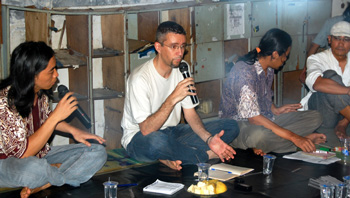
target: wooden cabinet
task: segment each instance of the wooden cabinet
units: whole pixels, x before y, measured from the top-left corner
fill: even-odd
[[[108,148],[116,148],[121,147],[120,142],[122,131],[120,124],[123,113],[125,85],[126,80],[132,69],[147,61],[138,58],[137,50],[148,44],[152,45],[155,40],[155,33],[158,26],[161,22],[170,20],[181,24],[187,33],[187,41],[190,46],[184,58],[190,64],[192,73],[198,83],[196,83],[199,98],[203,101],[210,101],[212,105],[212,113],[200,113],[201,118],[208,118],[217,116],[220,99],[222,78],[224,77],[224,57],[223,52],[224,48],[223,35],[215,43],[215,47],[211,47],[209,42],[201,42],[197,44],[197,38],[205,29],[197,29],[195,23],[195,5],[191,6],[178,4],[180,6],[171,8],[165,6],[154,9],[141,9],[137,8],[122,10],[105,9],[101,10],[67,10],[63,11],[13,7],[8,8],[25,12],[26,24],[26,40],[44,41],[55,49],[59,69],[67,72],[67,85],[71,91],[75,92],[81,106],[91,119],[92,125],[91,129],[87,129],[76,119],[71,120],[71,124],[96,134],[101,135],[107,140],[106,144]],[[57,49],[52,44],[52,29],[56,28],[52,19],[54,15],[64,16],[65,27],[61,32],[65,31],[65,37],[67,45],[66,49]],[[200,65],[204,55],[212,61],[208,65],[209,71],[205,71]],[[207,73],[212,73],[217,71],[216,67],[223,69],[218,75],[206,77]],[[222,5],[214,5],[217,14],[221,15]],[[203,54],[200,49],[210,49],[214,51],[208,51],[208,55]],[[101,68],[101,76],[96,77],[96,68]],[[102,80],[102,85],[96,87],[95,82]],[[103,125],[102,130],[98,120],[103,118]],[[100,36],[94,37],[96,29],[100,32]],[[101,39],[101,45],[95,45],[95,41]],[[197,13],[198,17],[204,17],[205,13]],[[100,18],[100,23],[95,23],[95,18]],[[95,64],[95,60],[100,60],[101,65]],[[224,33],[222,24],[219,32]],[[215,56],[215,60],[207,56]],[[102,101],[103,105],[95,105]],[[201,7],[198,11],[208,7]]]
[[[138,55],[138,50],[146,45],[150,46],[154,43],[156,30],[159,24],[164,21],[174,21],[183,26],[187,33],[187,41],[190,47],[184,58],[191,66],[192,75],[195,79],[198,96],[203,104],[210,105],[212,112],[202,111],[205,107],[199,106],[199,115],[203,118],[210,118],[218,115],[222,83],[233,62],[240,56],[255,48],[261,37],[268,29],[275,27],[285,28],[287,30],[296,31],[292,49],[302,52],[306,46],[295,44],[302,42],[299,29],[295,29],[290,25],[289,20],[293,19],[296,11],[287,8],[300,5],[308,5],[307,12],[313,11],[311,5],[322,5],[326,0],[301,1],[257,0],[259,1],[219,2],[179,2],[170,6],[166,3],[157,5],[104,9],[74,10],[44,10],[3,5],[2,13],[7,22],[6,26],[9,27],[9,10],[24,11],[25,19],[26,40],[43,41],[52,46],[52,31],[55,31],[55,24],[52,18],[56,15],[64,16],[65,22],[65,28],[61,30],[67,45],[66,49],[55,49],[59,68],[68,74],[67,84],[70,90],[76,93],[81,106],[89,115],[93,124],[90,132],[106,137],[108,149],[121,147],[120,142],[122,131],[120,124],[123,113],[125,85],[126,80],[132,70],[139,65],[155,56],[154,53],[143,59]],[[4,39],[4,46],[2,74],[6,76],[8,72],[9,48],[9,30],[3,32]],[[302,68],[295,65],[300,63],[300,56],[296,56],[299,61],[295,62],[292,56],[287,64],[288,71]],[[275,95],[280,101],[282,94],[282,89],[275,89]],[[308,31],[314,33],[320,25],[308,26]],[[84,128],[78,120],[72,120],[73,125]],[[280,76],[275,84],[283,85],[283,80]],[[297,81],[294,75],[290,75],[289,79]],[[311,21],[315,17],[309,17]],[[323,21],[327,17],[321,17]],[[310,41],[309,37],[304,41]],[[99,44],[95,46],[97,40]]]
[[[59,71],[67,70],[68,76],[68,84],[69,90],[74,92],[79,101],[79,104],[82,108],[89,116],[92,124],[91,128],[87,128],[76,118],[67,120],[72,124],[80,128],[105,137],[108,140],[106,144],[108,148],[113,148],[120,147],[120,139],[122,132],[120,128],[120,123],[123,107],[123,99],[125,88],[125,62],[126,58],[125,54],[125,14],[119,11],[113,11],[109,12],[76,10],[65,11],[43,10],[31,8],[10,7],[4,15],[8,15],[11,9],[24,13],[25,19],[26,41],[44,41],[54,49]],[[65,28],[60,30],[66,34],[67,49],[56,49],[52,44],[51,31],[57,30],[52,19],[54,15],[62,15],[65,19]],[[100,38],[93,38],[94,32],[94,18],[99,17],[101,22],[96,24],[97,28],[101,30],[102,44],[94,47],[94,39]],[[101,70],[102,75],[95,81],[102,81],[101,85],[95,85],[94,80],[94,73],[98,67],[94,65],[96,59],[100,59],[102,63]],[[101,119],[104,124],[101,131],[101,126],[95,126],[96,119]],[[57,93],[54,93],[55,98],[54,102],[58,102]],[[102,101],[102,110],[101,105],[95,106],[98,101]],[[10,27],[9,20],[7,26]]]

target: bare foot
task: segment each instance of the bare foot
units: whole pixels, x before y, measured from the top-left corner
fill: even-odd
[[[346,128],[348,127],[349,121],[346,119],[342,119],[344,120],[339,121],[336,127],[335,128],[335,134],[336,134],[338,138],[345,138],[347,137],[346,132]]]
[[[52,184],[48,183],[43,186],[37,188],[31,189],[27,188],[29,187],[25,187],[21,190],[20,194],[21,198],[28,198],[30,195],[45,189],[51,186],[51,185]],[[58,168],[60,168],[61,164],[62,163],[58,163],[54,164],[52,164],[50,165]]]
[[[170,168],[174,170],[180,170],[183,168],[181,167],[182,161],[178,160],[174,161],[166,160],[159,160],[159,161]]]
[[[21,198],[27,198],[32,194],[36,193],[47,188],[51,186],[51,185],[52,184],[48,183],[43,186],[37,188],[31,189],[27,188],[29,187],[25,187],[21,190],[20,194]]]
[[[50,165],[58,168],[61,168],[59,167],[63,164],[59,163],[55,163],[57,164],[52,164]]]
[[[325,143],[326,141],[326,136],[323,134],[316,133],[312,133],[304,137],[309,139],[315,144]]]
[[[25,198],[29,197],[29,196],[31,193],[31,189],[27,188],[29,187],[25,187],[21,190],[20,194],[21,198]]]
[[[259,156],[262,156],[266,154],[267,153],[264,153],[261,149],[253,148],[252,149],[254,153],[255,154]]]

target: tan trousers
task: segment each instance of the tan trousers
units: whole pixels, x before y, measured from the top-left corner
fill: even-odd
[[[236,148],[245,149],[249,148],[253,148],[262,149],[262,151],[266,153],[270,152],[283,153],[296,151],[296,146],[290,141],[282,138],[278,136],[270,130],[262,126],[254,125],[249,123],[249,121],[237,121],[240,128],[240,133],[238,136],[230,145]],[[275,117],[274,123],[297,134],[301,136],[306,136],[312,133],[321,125],[322,121],[321,115],[316,111],[299,111],[297,112],[292,112],[280,115]]]

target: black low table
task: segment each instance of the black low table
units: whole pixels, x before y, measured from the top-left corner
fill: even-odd
[[[350,175],[350,166],[339,162],[328,165],[319,165],[295,160],[283,159],[282,155],[278,155],[271,175],[266,176],[262,174],[262,157],[254,155],[251,150],[241,150],[237,149],[237,156],[228,163],[239,166],[254,168],[254,171],[245,176],[226,182],[228,190],[217,197],[224,197],[251,198],[255,197],[298,198],[320,197],[319,190],[308,186],[309,179],[329,175],[341,180],[343,176]],[[168,182],[184,183],[186,187],[171,197],[179,197],[183,198],[196,196],[186,191],[189,186],[196,183],[193,173],[197,171],[196,165],[185,165],[181,171],[175,171],[159,163],[151,165],[95,176],[90,180],[79,187],[73,187],[66,185],[59,187],[50,187],[50,188],[30,196],[32,198],[66,198],[70,197],[75,198],[104,198],[104,192],[103,182],[107,181],[109,178],[122,184],[137,183],[137,186],[125,187],[118,188],[118,198],[137,197],[144,197],[148,198],[159,197],[166,197],[163,195],[158,196],[143,193],[142,189],[146,186],[152,183],[157,179]],[[235,189],[234,184],[235,180],[251,186],[253,191],[249,192],[242,191]],[[20,190],[0,194],[0,198],[15,198],[19,197]],[[219,163],[219,161],[214,162]]]

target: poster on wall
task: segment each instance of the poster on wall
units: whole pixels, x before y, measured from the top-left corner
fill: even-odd
[[[227,10],[227,32],[227,36],[242,35],[245,33],[244,24],[244,3],[241,3],[237,4],[227,4],[226,8]]]

